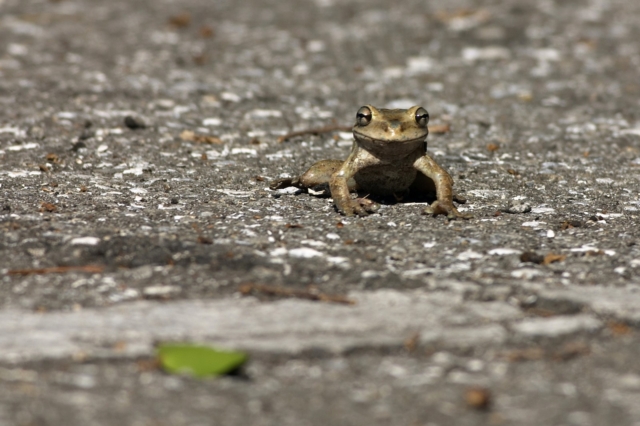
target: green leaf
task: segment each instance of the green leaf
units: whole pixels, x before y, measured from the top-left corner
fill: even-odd
[[[227,374],[235,370],[247,361],[247,354],[240,352],[226,351],[204,346],[187,344],[162,344],[157,349],[157,354],[161,365],[165,371],[174,374],[188,374],[198,377]]]

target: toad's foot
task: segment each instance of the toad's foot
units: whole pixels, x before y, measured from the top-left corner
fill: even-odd
[[[379,210],[380,204],[377,203],[366,198],[358,198],[350,201],[342,213],[346,216],[358,215],[359,216],[367,216],[368,214],[375,213]]]
[[[368,213],[375,213],[379,210],[380,206],[381,205],[377,203],[365,197],[366,198],[358,198],[354,201],[357,203]]]
[[[289,187],[299,187],[299,179],[297,178],[282,178],[271,182],[269,186],[270,189],[273,190],[283,189]]]
[[[428,207],[424,209],[423,214],[436,216],[439,215],[446,215],[448,219],[454,219],[458,218],[467,219],[473,218],[471,214],[467,214],[461,213],[455,208],[451,202],[448,203],[437,200]]]

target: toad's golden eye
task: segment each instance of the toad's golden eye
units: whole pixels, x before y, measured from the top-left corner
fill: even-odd
[[[363,106],[358,111],[356,115],[356,121],[357,125],[361,126],[365,126],[369,124],[371,121],[372,117],[372,113],[369,107]]]
[[[415,117],[416,123],[421,127],[426,127],[429,121],[429,116],[428,112],[423,108],[421,107],[416,110]]]

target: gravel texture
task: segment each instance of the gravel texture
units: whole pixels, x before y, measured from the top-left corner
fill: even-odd
[[[517,0],[429,2],[368,0],[164,1],[0,0],[0,423],[20,425],[207,425],[421,425],[640,425],[640,313],[640,79],[640,3],[632,0],[587,0],[522,2]],[[351,122],[362,104],[389,107],[425,106],[435,125],[450,125],[450,132],[428,136],[428,151],[453,176],[455,189],[469,201],[458,207],[474,219],[453,221],[421,215],[425,200],[381,199],[381,210],[365,218],[347,218],[336,213],[331,199],[291,189],[269,190],[269,181],[301,173],[317,160],[347,157],[352,138],[348,131],[300,136],[281,142],[277,139],[289,132]],[[153,344],[164,339],[204,342],[245,349],[253,358],[241,376],[208,381],[165,375],[152,364]],[[354,305],[283,298],[286,294],[308,297],[348,298]],[[266,294],[262,286],[274,286],[279,292]]]

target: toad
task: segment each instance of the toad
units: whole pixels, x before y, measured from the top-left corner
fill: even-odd
[[[378,205],[365,198],[352,199],[350,192],[360,192],[384,196],[392,195],[398,197],[404,193],[436,193],[436,200],[424,210],[424,214],[445,215],[449,218],[471,218],[468,214],[460,213],[453,204],[454,196],[457,202],[465,202],[463,198],[455,196],[452,189],[453,181],[449,174],[428,155],[426,139],[428,132],[429,113],[423,107],[415,106],[408,109],[379,109],[368,105],[362,107],[357,111],[355,124],[353,128],[354,142],[350,154],[346,160],[323,160],[316,163],[299,177],[291,179],[281,179],[272,183],[271,188],[276,189],[293,186],[303,189],[311,189],[328,185],[337,210],[347,216],[357,215],[364,216],[377,210]]]

